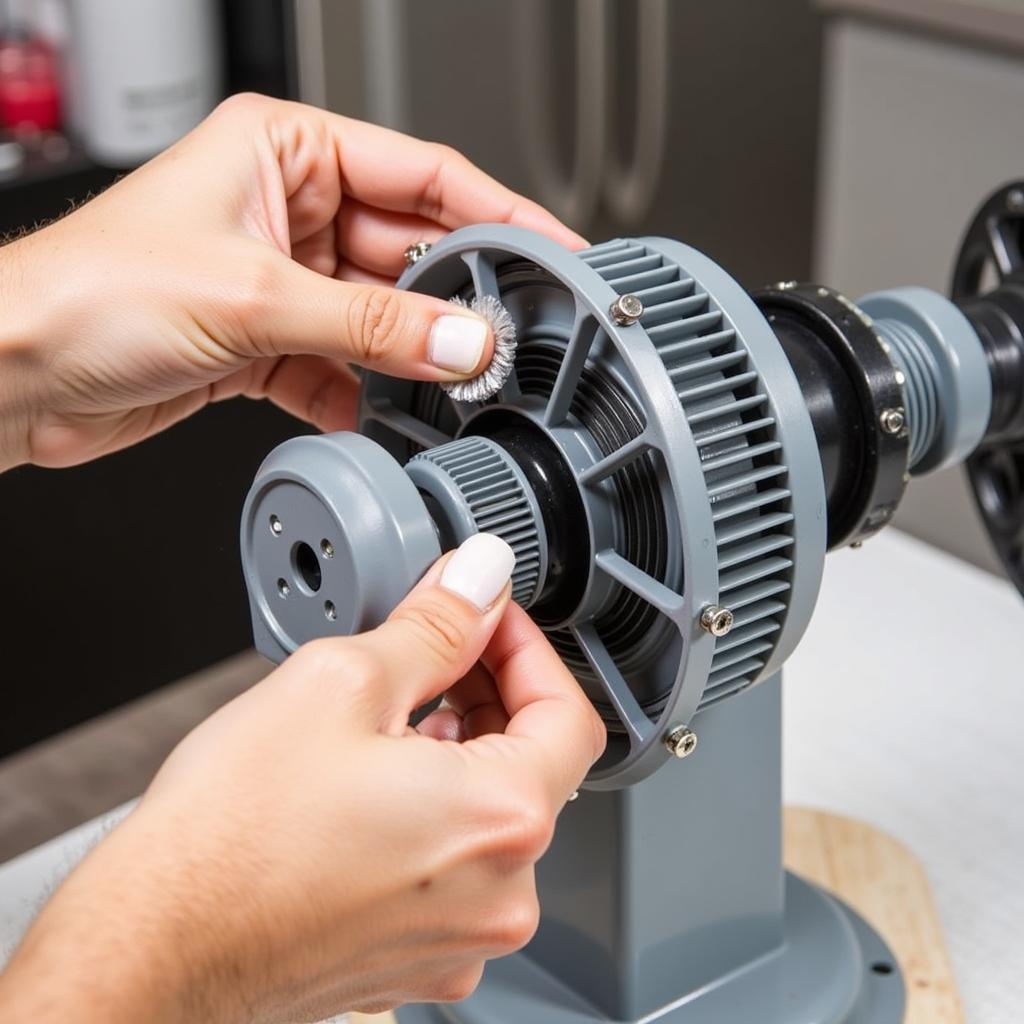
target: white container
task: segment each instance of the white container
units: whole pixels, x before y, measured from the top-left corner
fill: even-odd
[[[68,55],[68,94],[65,100],[71,126],[95,161],[115,167],[134,166],[168,146],[198,123],[219,100],[221,86],[218,5],[211,0],[70,0],[71,28]]]

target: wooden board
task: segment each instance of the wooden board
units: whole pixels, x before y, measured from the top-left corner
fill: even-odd
[[[786,864],[797,873],[837,894],[876,928],[894,952],[902,970],[907,992],[907,1009],[904,1024],[965,1024],[941,929],[924,870],[910,851],[890,836],[863,823],[835,815],[799,808],[787,808],[784,816]]]
[[[937,915],[923,868],[907,849],[891,837],[863,823],[827,813],[800,808],[785,809],[785,850],[788,867],[840,896],[874,926],[890,945],[903,971],[907,990],[907,1011],[904,1024],[965,1024]],[[352,1014],[352,1024],[394,1024],[391,1014],[372,1016]]]

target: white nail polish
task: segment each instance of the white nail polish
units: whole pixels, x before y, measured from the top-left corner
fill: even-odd
[[[486,610],[499,596],[510,578],[515,562],[515,556],[510,546],[502,539],[492,534],[479,533],[463,542],[445,566],[440,579],[441,587],[465,599],[482,611]]]
[[[483,352],[488,330],[486,323],[477,317],[458,315],[444,315],[436,319],[431,330],[428,345],[428,357],[431,363],[440,368],[459,373],[468,373],[476,368]]]

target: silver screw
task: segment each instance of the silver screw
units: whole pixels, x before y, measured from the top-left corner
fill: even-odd
[[[664,738],[665,747],[676,757],[682,759],[693,753],[697,744],[697,735],[687,727],[682,725],[678,725],[671,728]]]
[[[430,252],[431,244],[425,241],[418,241],[407,247],[404,252],[404,258],[407,265],[412,266]]]
[[[863,546],[863,540],[858,540],[850,543],[850,548],[856,550],[860,550]]]
[[[621,326],[631,326],[639,320],[645,310],[640,298],[636,295],[627,293],[618,297],[612,304],[609,311],[615,323]]]
[[[716,637],[722,637],[730,632],[734,624],[734,613],[728,609],[717,605],[709,605],[704,608],[700,617],[700,623],[702,627]]]
[[[880,423],[884,431],[889,434],[894,435],[899,434],[904,427],[906,420],[904,410],[901,408],[884,409],[880,415]]]
[[[568,802],[574,802],[579,798],[580,794],[580,790],[575,790],[568,798]]]
[[[283,525],[280,520],[275,514],[270,517],[270,527],[273,534],[277,536],[281,535],[283,531]]]
[[[1007,194],[1006,203],[1008,209],[1013,212],[1019,212],[1024,211],[1024,192],[1020,189],[1014,188]]]
[[[321,549],[323,556],[329,559],[333,557],[335,552],[333,546],[330,541],[324,539],[321,543]]]

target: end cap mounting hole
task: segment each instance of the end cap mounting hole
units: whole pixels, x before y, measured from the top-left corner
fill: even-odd
[[[334,603],[329,600],[324,602],[324,611],[326,619],[333,621],[337,619],[337,612]]]
[[[890,963],[882,961],[879,961],[872,964],[871,969],[874,973],[883,976],[892,974],[894,971],[894,966]]]

